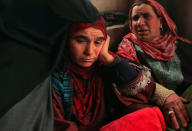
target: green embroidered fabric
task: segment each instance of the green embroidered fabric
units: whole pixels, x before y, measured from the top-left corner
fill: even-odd
[[[139,46],[135,45],[136,51],[137,51],[137,55],[141,63],[148,66],[152,71],[153,76],[159,83],[163,85],[169,89],[175,90],[177,87],[178,86],[182,83],[184,79],[183,75],[181,71],[181,63],[179,58],[176,52],[172,60],[168,61],[158,61],[154,59],[143,51]]]

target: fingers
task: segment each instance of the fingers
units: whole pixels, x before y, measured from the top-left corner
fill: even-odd
[[[110,39],[109,35],[107,35],[107,39],[106,39],[105,43],[102,48],[99,55],[99,59],[97,60],[101,61],[99,62],[105,65],[107,65],[113,62],[114,61],[114,57],[110,54],[108,50]]]
[[[107,40],[106,38],[105,44],[108,48],[109,46],[110,40],[110,36],[108,34],[107,36]]]
[[[172,125],[173,128],[178,129],[180,128],[179,124],[177,120],[177,119],[180,120],[181,123],[183,127],[186,127],[188,123],[190,120],[189,116],[185,107],[183,103],[183,102],[187,102],[188,100],[185,99],[180,97],[175,94],[174,95],[170,95],[165,102],[163,109],[164,109],[165,118],[169,125]]]
[[[171,113],[169,113],[169,117],[171,121],[171,125],[172,124],[174,128],[178,130],[180,127],[178,122],[176,118],[175,112],[174,111]]]
[[[164,112],[165,118],[168,124],[168,125],[177,130],[180,128],[178,121],[177,121],[175,112],[174,112],[173,108],[169,108],[171,109],[165,109]]]
[[[182,124],[185,128],[187,125],[187,124],[190,120],[189,115],[183,103],[181,101],[177,103],[177,107],[174,109],[179,111],[175,112],[177,113],[177,115],[181,121]]]
[[[187,113],[185,108],[183,104],[182,103],[178,103],[177,106],[174,107],[174,112],[175,110],[176,115],[179,119],[184,127],[188,126],[187,125],[187,121],[188,117],[187,119]]]
[[[168,125],[172,127],[172,125],[170,117],[168,113],[168,110],[164,110],[164,113],[165,119],[168,124]]]
[[[180,97],[180,98],[182,102],[187,104],[187,103],[191,102],[190,101],[182,97]]]
[[[108,34],[104,44],[102,48],[102,51],[100,52],[107,53],[108,53],[108,51],[110,40],[110,36]]]
[[[180,102],[177,104],[180,108],[180,109],[183,113],[184,116],[188,123],[190,120],[190,118],[188,113],[183,103],[187,104],[187,103],[191,102],[190,101],[181,97],[180,98],[182,102]]]

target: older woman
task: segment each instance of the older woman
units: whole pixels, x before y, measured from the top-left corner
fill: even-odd
[[[84,130],[82,131],[91,130],[101,130],[105,131],[111,128],[115,128],[119,131],[121,129],[131,130],[136,128],[140,130],[144,128],[147,130],[165,130],[164,118],[162,116],[160,110],[156,107],[149,106],[149,103],[156,87],[152,77],[148,69],[142,66],[135,65],[128,60],[124,60],[111,53],[108,52],[109,41],[109,37],[107,37],[105,23],[104,19],[102,17],[93,23],[78,23],[71,25],[69,32],[69,42],[66,47],[69,52],[65,52],[63,67],[53,74],[52,79],[53,102],[55,122],[55,131],[66,130]],[[134,112],[118,120],[110,123],[112,121],[130,112]],[[103,127],[101,127],[109,122],[110,124]],[[140,119],[144,117],[146,119]],[[122,124],[126,122],[128,124]]]
[[[173,92],[174,91],[180,95],[185,91],[184,95],[189,93],[192,87],[188,87],[186,90],[188,83],[186,84],[181,68],[181,64],[180,59],[178,55],[179,47],[182,44],[192,43],[192,42],[182,37],[178,36],[177,32],[177,28],[175,24],[168,15],[164,8],[160,4],[154,0],[136,0],[132,6],[129,13],[130,18],[129,21],[129,25],[132,32],[125,35],[121,43],[118,48],[118,54],[122,56],[130,59],[136,62],[141,63],[148,66],[151,70],[155,80],[167,88],[167,90],[161,91],[157,95],[165,95],[164,100],[158,102],[159,106],[163,106],[164,113],[168,123],[173,125],[174,128],[179,129],[180,127],[177,121],[179,119],[184,127],[186,127],[189,121],[189,117],[184,106],[187,100],[179,97],[178,95]],[[188,95],[188,99],[191,99],[191,95],[192,94]],[[188,109],[189,113],[191,112],[191,109]]]

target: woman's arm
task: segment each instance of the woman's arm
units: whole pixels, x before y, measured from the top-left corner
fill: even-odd
[[[122,96],[131,97],[138,97],[139,100],[144,101],[147,103],[151,96],[154,89],[155,89],[155,85],[150,72],[148,68],[143,66],[138,66],[132,63],[127,59],[122,59],[115,54],[110,53],[108,50],[109,45],[110,37],[108,36],[105,43],[102,48],[100,54],[99,59],[100,63],[103,63],[106,69],[108,75],[112,81],[116,88]]]

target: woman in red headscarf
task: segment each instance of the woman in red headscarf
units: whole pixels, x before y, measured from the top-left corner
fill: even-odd
[[[137,129],[139,130],[144,129],[152,131],[160,131],[165,130],[164,118],[159,108],[149,105],[150,100],[153,95],[156,85],[148,69],[143,66],[138,66],[132,63],[128,60],[124,60],[112,53],[108,51],[109,41],[109,37],[106,33],[105,20],[101,17],[100,19],[92,23],[79,23],[71,25],[69,32],[69,43],[66,47],[68,52],[65,52],[64,63],[59,70],[52,75],[52,80],[53,102],[55,122],[55,131],[72,130],[81,130],[85,131],[96,130],[101,130],[106,131],[112,128],[119,131],[124,129],[129,130]],[[118,118],[119,119],[111,123],[110,122]],[[130,113],[124,117],[121,116]],[[144,117],[146,119],[140,119]]]
[[[169,124],[173,126],[174,128],[179,129],[180,127],[176,119],[179,119],[184,127],[186,127],[189,121],[189,115],[185,109],[184,104],[187,100],[179,97],[178,95],[180,95],[185,91],[184,95],[189,93],[192,87],[189,87],[190,83],[185,81],[186,80],[181,69],[181,64],[180,57],[178,56],[181,52],[180,46],[185,45],[191,46],[192,42],[182,37],[178,36],[177,32],[177,28],[175,24],[172,20],[168,15],[166,11],[159,3],[154,0],[136,0],[132,6],[129,12],[129,25],[131,32],[124,36],[124,37],[118,48],[118,54],[124,57],[147,66],[151,69],[153,76],[157,82],[161,84],[167,88],[167,90],[161,90],[156,94],[164,96],[164,99],[156,102],[158,105],[163,107],[164,113],[167,120]],[[188,97],[188,99],[191,99],[191,93]],[[188,110],[191,111],[191,109]]]

